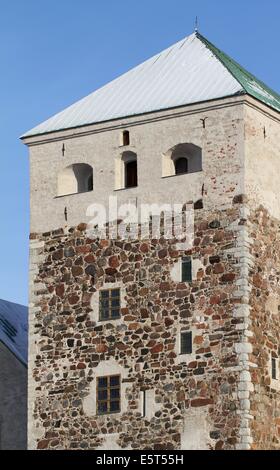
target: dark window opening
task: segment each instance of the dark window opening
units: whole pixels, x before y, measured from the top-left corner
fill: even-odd
[[[129,131],[124,131],[123,134],[123,146],[129,146],[130,144],[130,136]]]
[[[194,210],[204,209],[203,208],[203,201],[204,200],[200,199],[194,203]]]
[[[172,161],[173,166],[170,175],[165,175],[167,176],[183,174],[188,174],[202,171],[202,149],[194,144],[188,143],[183,143],[175,145],[172,149],[171,147],[164,156],[170,158]]]
[[[136,187],[138,183],[137,166],[137,161],[135,160],[128,162],[125,165],[125,187],[128,188]]]
[[[100,321],[112,320],[120,318],[120,289],[111,289],[107,290],[100,291]]]
[[[183,157],[179,158],[175,161],[175,174],[177,175],[181,174],[188,173],[188,159]]]
[[[143,412],[142,416],[145,417],[146,415],[146,390],[144,390],[142,391],[143,405],[143,409],[142,413]]]
[[[97,412],[100,416],[102,414],[115,413],[120,412],[120,378],[119,374],[114,376],[110,376],[100,377],[97,380]]]
[[[192,282],[192,261],[191,257],[187,257],[182,259],[182,282]]]
[[[186,332],[181,332],[181,349],[180,353],[183,354],[191,354],[192,352],[192,332],[190,331]]]
[[[276,358],[272,357],[271,359],[272,375],[272,379],[277,379],[277,366],[276,368],[277,363]]]
[[[90,191],[94,190],[93,189],[93,175],[90,175],[88,179],[87,186],[88,186],[87,190]]]

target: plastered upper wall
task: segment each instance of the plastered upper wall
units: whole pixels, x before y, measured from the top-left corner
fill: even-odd
[[[280,195],[279,188],[280,166],[280,114],[273,111],[252,99],[248,99],[248,104],[244,107],[245,129],[245,193],[248,195],[250,203],[253,208],[263,205],[270,213],[273,217],[280,218]]]
[[[192,200],[196,202],[204,193],[204,208],[226,207],[231,205],[233,196],[244,192],[243,181],[244,143],[243,96],[209,103],[119,120],[109,123],[95,125],[27,139],[26,142],[30,147],[31,189],[31,232],[43,232],[58,228],[66,225],[64,214],[66,206],[68,215],[67,225],[73,226],[82,221],[87,222],[86,209],[91,203],[100,203],[107,206],[109,195],[117,195],[119,204],[137,199],[137,203],[183,203]],[[202,172],[169,177],[162,177],[162,164],[163,154],[178,143],[192,143],[202,148]],[[87,163],[93,166],[93,192],[84,193],[57,198],[57,177],[60,170],[74,163]],[[129,189],[115,191],[115,163],[125,149],[137,153],[138,165],[138,187]],[[120,136],[123,129],[130,130],[130,147],[120,147]],[[63,143],[65,147],[64,157],[62,151]],[[202,121],[206,117],[204,129]]]

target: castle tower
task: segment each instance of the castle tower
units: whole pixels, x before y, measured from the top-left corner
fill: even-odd
[[[31,195],[29,354],[29,449],[280,449],[279,399],[280,395],[279,346],[280,207],[278,180],[280,169],[280,97],[199,34],[195,33],[135,68],[37,127],[22,137],[30,152]],[[107,214],[110,197],[122,204],[137,206],[185,203],[194,209],[193,244],[187,248],[175,237],[162,236],[130,239],[90,235],[88,225],[93,216],[92,204],[99,204]]]

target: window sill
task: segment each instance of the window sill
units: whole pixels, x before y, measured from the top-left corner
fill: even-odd
[[[272,388],[274,390],[279,391],[280,389],[280,381],[279,377],[278,379],[275,379],[271,378],[270,388]]]
[[[120,320],[121,318],[121,316],[117,317],[108,319],[101,319],[99,318],[98,322],[101,323],[109,322],[114,321]]]
[[[63,194],[65,195],[54,196],[54,199],[58,199],[63,198],[68,196],[72,196],[82,194],[93,192],[93,190],[89,190],[91,191],[83,191],[75,193]]]
[[[171,178],[178,177],[184,177],[188,175],[192,175],[198,173],[202,173],[203,171],[203,169],[195,171],[179,174],[169,175],[161,176],[161,179]]]
[[[114,189],[114,192],[122,191],[131,190],[138,188],[138,186],[133,186],[135,187],[123,188]]]
[[[134,149],[136,148],[135,145],[129,144],[127,145],[119,145],[119,148],[122,149],[130,149],[130,148]]]
[[[97,413],[96,416],[98,417],[105,416],[109,416],[115,414],[113,415],[118,414],[122,413],[121,412],[121,410],[117,410],[119,411],[114,411],[102,413]]]

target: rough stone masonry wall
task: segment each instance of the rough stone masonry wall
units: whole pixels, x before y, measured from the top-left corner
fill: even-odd
[[[280,396],[279,361],[278,365],[278,380],[273,380],[271,374],[271,355],[279,359],[280,347],[280,237],[279,220],[272,218],[264,207],[260,207],[256,210],[252,211],[248,223],[249,233],[251,241],[250,253],[255,261],[250,270],[250,283],[251,287],[250,302],[251,309],[250,316],[252,323],[251,327],[253,334],[251,339],[252,347],[251,361],[255,366],[252,373],[252,380],[254,387],[254,392],[251,396],[251,427],[254,449],[280,449]]]
[[[91,240],[86,237],[84,223],[75,228],[43,234],[30,234],[31,271],[29,377],[29,449],[95,449],[99,448],[150,449],[208,448],[217,449],[250,448],[247,414],[247,402],[242,394],[250,382],[246,374],[247,358],[246,316],[248,312],[246,301],[246,267],[244,263],[243,204],[234,204],[231,209],[220,211],[195,210],[195,238],[193,251],[184,253],[177,250],[175,240],[119,241]],[[105,416],[96,416],[93,411],[95,390],[93,386],[97,370],[105,369],[108,364],[122,371],[123,413]],[[120,284],[124,302],[121,311],[121,321],[98,322],[94,299],[99,288]],[[192,284],[175,282],[171,275],[182,254],[191,254],[198,269]],[[190,361],[180,361],[177,342],[180,328],[193,330],[194,351]],[[149,398],[146,417],[141,415],[141,393],[147,389]]]

